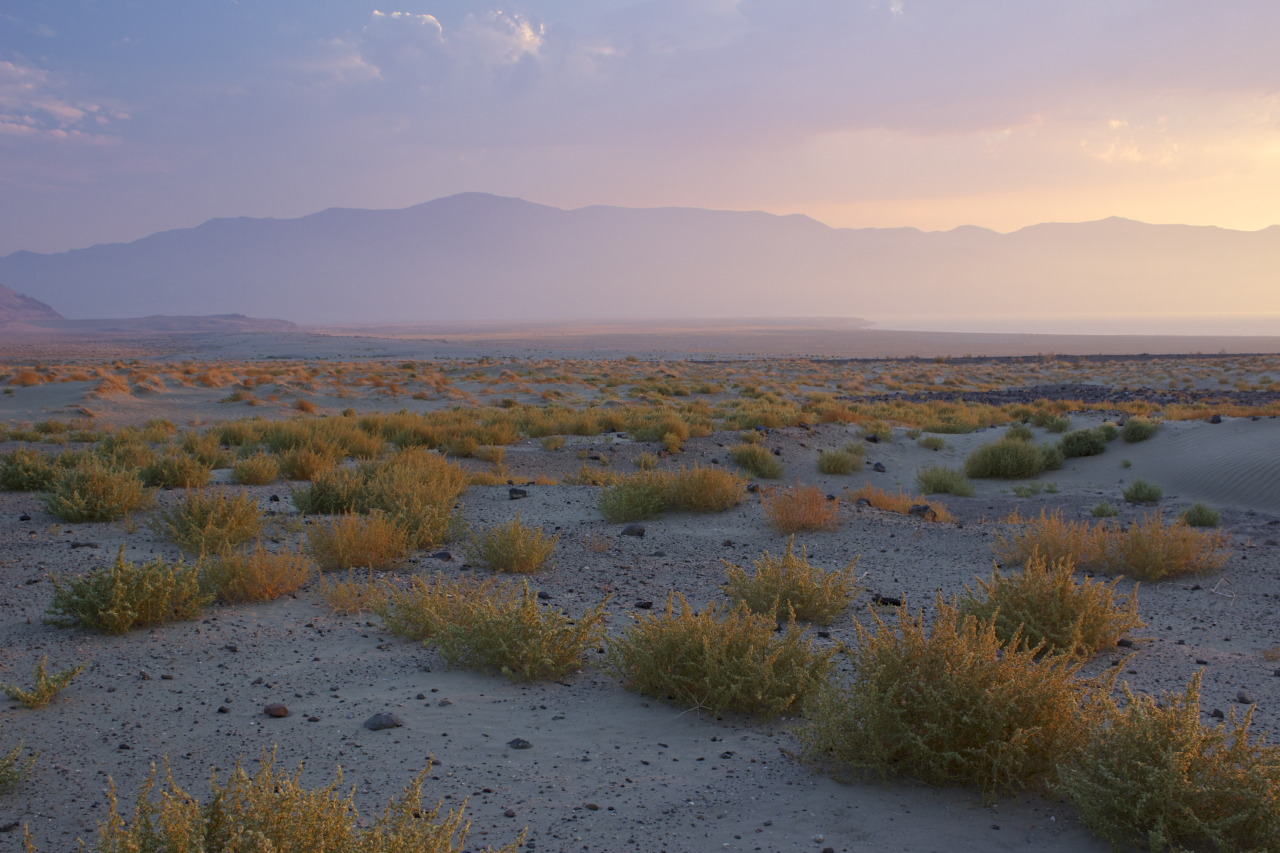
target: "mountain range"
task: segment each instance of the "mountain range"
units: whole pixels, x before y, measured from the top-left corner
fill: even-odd
[[[1099,315],[1161,313],[1280,313],[1280,225],[1251,233],[1199,226],[1155,225],[1117,218],[1085,223],[1036,225],[1006,234],[970,226],[944,231],[832,228],[805,216],[679,208],[638,209],[603,206],[566,210],[488,194],[465,193],[398,210],[331,209],[296,219],[243,218],[215,219],[193,228],[161,232],[135,241],[49,254],[20,251],[0,258],[0,283],[70,318],[245,314],[309,323],[357,323],[730,317],[871,316],[878,314]]]

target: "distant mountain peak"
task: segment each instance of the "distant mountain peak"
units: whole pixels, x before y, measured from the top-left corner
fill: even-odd
[[[64,319],[61,314],[45,303],[0,285],[0,326],[12,324]]]

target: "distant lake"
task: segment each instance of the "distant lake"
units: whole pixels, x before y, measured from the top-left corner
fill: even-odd
[[[1166,315],[1121,315],[1107,316],[1067,315],[879,315],[870,317],[873,329],[923,331],[993,333],[1167,335],[1207,335],[1280,336],[1280,314],[1188,314]]]

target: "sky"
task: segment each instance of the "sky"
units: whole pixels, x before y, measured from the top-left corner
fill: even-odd
[[[503,4],[465,0],[5,0],[0,6],[0,256],[19,249],[47,252],[131,239],[224,216],[297,217],[330,207],[399,208],[464,191],[488,192],[566,208],[590,205],[681,206],[807,214],[834,227],[915,227],[934,231],[969,224],[1007,231],[1041,222],[1074,222],[1116,217],[1254,230],[1280,222],[1280,2],[1265,0],[520,0]]]

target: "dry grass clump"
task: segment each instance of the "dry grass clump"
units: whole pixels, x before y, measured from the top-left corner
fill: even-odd
[[[732,609],[712,603],[696,615],[681,594],[671,593],[661,614],[641,614],[622,636],[609,641],[605,667],[623,680],[626,689],[713,713],[738,712],[773,718],[804,704],[825,679],[832,653],[816,650],[793,621],[780,635],[774,618],[753,613],[742,602]]]
[[[24,780],[35,763],[36,755],[30,755],[25,758],[22,757],[23,744],[20,743],[10,751],[0,756],[0,794],[12,792]]]
[[[198,459],[185,453],[170,453],[159,457],[141,469],[140,476],[145,485],[155,487],[186,488],[198,488],[207,484],[211,476],[211,467]]]
[[[1077,429],[1065,433],[1059,443],[1063,456],[1067,458],[1073,458],[1097,455],[1105,452],[1107,439],[1105,432],[1098,429]]]
[[[388,600],[378,611],[391,632],[439,647],[442,657],[451,665],[474,669],[497,670],[513,680],[532,680],[564,677],[582,667],[582,655],[600,642],[604,634],[604,601],[574,620],[557,610],[541,606],[526,582],[519,587],[499,584],[492,580],[450,580],[439,574],[433,583],[414,577],[408,590],[388,589]]]
[[[239,459],[231,466],[231,482],[242,485],[265,485],[273,482],[281,476],[280,462],[275,456],[260,452]]]
[[[1220,525],[1221,517],[1220,512],[1201,502],[1197,502],[1181,514],[1180,518],[1183,523],[1192,527],[1206,527],[1215,528]]]
[[[399,799],[392,801],[380,817],[371,822],[361,820],[354,804],[354,789],[343,796],[341,772],[327,787],[308,790],[301,782],[301,766],[292,775],[274,768],[274,755],[265,755],[259,770],[251,775],[238,765],[225,783],[213,776],[209,801],[202,803],[177,785],[169,774],[157,802],[150,798],[156,783],[155,770],[141,788],[129,822],[120,812],[113,783],[108,792],[109,815],[99,827],[98,853],[123,853],[127,851],[342,851],[348,853],[460,853],[465,849],[469,826],[464,820],[464,806],[442,813],[442,803],[428,810],[421,805],[421,788],[429,769],[416,776]],[[514,841],[499,848],[483,848],[490,853],[515,853],[523,841],[523,833]]]
[[[928,520],[944,523],[954,521],[953,517],[943,504],[926,500],[924,496],[911,496],[900,490],[895,494],[891,494],[868,483],[854,491],[846,490],[845,500],[852,502],[864,501],[871,507],[907,515],[912,514],[912,508],[927,506],[931,512],[919,512],[915,513]]]
[[[752,476],[764,479],[780,479],[784,472],[784,467],[781,461],[767,448],[760,444],[748,443],[742,443],[729,449],[728,456],[736,464]]]
[[[254,499],[244,493],[232,493],[221,488],[207,492],[190,493],[171,509],[160,513],[149,523],[155,534],[172,540],[188,551],[197,554],[215,553],[242,544],[260,536],[263,528],[263,517]]]
[[[1265,738],[1249,739],[1252,708],[1239,720],[1233,711],[1229,719],[1210,728],[1201,724],[1199,703],[1201,675],[1198,671],[1181,695],[1171,693],[1158,700],[1134,693],[1124,684],[1122,707],[1111,705],[1076,760],[1061,768],[1058,789],[1076,805],[1086,826],[1118,848],[1132,846],[1158,851],[1207,850],[1230,851],[1280,850],[1280,748],[1266,743]]]
[[[601,492],[598,502],[598,509],[607,520],[617,522],[633,521],[653,517],[668,509],[668,493],[671,476],[670,472],[642,471],[636,474],[623,477]]]
[[[851,771],[869,771],[885,778],[904,777],[935,785],[974,784],[988,801],[998,794],[1025,788],[1039,788],[1053,780],[1058,762],[1082,749],[1106,702],[1111,680],[1078,678],[1081,661],[1063,655],[1038,658],[1039,648],[1001,641],[993,623],[960,617],[955,607],[938,599],[936,619],[928,630],[922,613],[913,617],[900,607],[896,631],[873,613],[875,632],[855,619],[858,643],[844,650],[854,670],[850,682],[829,684],[806,710],[807,724],[799,733],[806,760],[839,776]]]
[[[1062,453],[1057,447],[1033,445],[1030,441],[1014,437],[1005,437],[976,449],[965,460],[964,467],[965,475],[971,478],[1022,479],[1035,477],[1046,470],[1060,468],[1062,464]]]
[[[111,567],[63,579],[51,578],[54,591],[45,621],[65,627],[78,626],[109,634],[122,634],[134,628],[196,618],[210,599],[201,591],[198,568],[181,563],[171,564],[159,558],[139,566],[124,559],[124,546]]]
[[[838,524],[839,501],[827,499],[824,493],[815,486],[802,484],[796,484],[783,488],[772,488],[763,493],[762,504],[770,525],[783,534],[790,535],[799,532],[834,529]]]
[[[1122,495],[1126,502],[1133,503],[1154,504],[1160,501],[1163,496],[1162,488],[1144,479],[1139,478],[1124,489]]]
[[[1158,511],[1140,521],[1134,521],[1126,528],[1109,528],[1104,541],[1102,561],[1106,571],[1150,582],[1156,582],[1174,577],[1209,574],[1219,569],[1227,558],[1228,536],[1219,530],[1205,531],[1193,529],[1180,522],[1164,525],[1162,513]]]
[[[794,552],[794,536],[788,542],[786,553],[776,558],[767,551],[755,561],[756,571],[750,576],[740,566],[724,561],[728,582],[723,588],[730,600],[741,601],[753,612],[778,620],[789,617],[827,626],[843,611],[860,591],[853,574],[859,558],[855,557],[843,569],[828,572],[809,564],[804,548],[798,556]]]
[[[357,577],[354,569],[349,569],[346,579],[336,580],[327,575],[322,575],[316,588],[316,592],[324,603],[334,612],[345,615],[377,612],[387,603],[391,587],[375,577],[372,569],[367,570],[364,577]]]
[[[44,501],[47,509],[61,519],[74,523],[96,521],[115,521],[151,504],[152,496],[133,472],[122,469],[95,457],[89,457],[79,461],[75,466],[58,475]]]
[[[47,704],[76,677],[84,670],[87,664],[83,663],[49,675],[47,671],[48,658],[46,654],[36,666],[34,674],[34,684],[31,690],[27,690],[11,684],[0,684],[0,690],[27,708],[37,708]]]
[[[745,492],[745,483],[736,473],[713,468],[703,468],[696,466],[676,472],[658,471],[643,471],[621,477],[601,493],[598,506],[604,518],[616,522],[637,520],[651,517],[670,510],[697,512],[714,512],[723,511],[739,504]]]
[[[865,454],[865,445],[851,444],[842,449],[836,450],[820,450],[817,459],[817,468],[822,474],[839,475],[849,475],[862,464]]]
[[[212,469],[216,469],[228,467],[231,461],[230,456],[220,445],[217,435],[210,432],[198,432],[190,431],[183,434],[178,445],[181,451],[195,458],[202,464]]]
[[[322,571],[363,567],[374,569],[390,568],[402,562],[413,549],[405,531],[383,512],[376,511],[367,515],[343,513],[313,525],[308,529],[306,549]]]
[[[745,496],[745,484],[740,476],[733,472],[716,468],[702,468],[696,464],[689,468],[683,468],[671,477],[668,494],[668,504],[671,509],[697,513],[722,512],[739,505]]]
[[[205,562],[202,568],[202,584],[216,599],[232,603],[271,600],[283,595],[295,592],[312,576],[316,569],[314,562],[305,554],[299,551],[269,552],[260,541],[253,550],[246,552],[225,551]]]
[[[595,486],[611,486],[623,481],[625,476],[615,472],[583,463],[576,472],[561,477],[561,484],[566,485]]]
[[[972,496],[976,490],[973,484],[967,479],[962,471],[940,465],[924,466],[917,471],[916,479],[917,487],[925,494],[933,494],[940,493],[966,497]]]
[[[283,451],[279,455],[279,471],[286,479],[297,481],[313,481],[323,474],[334,469],[338,460],[337,451],[331,448],[299,447]]]
[[[1021,572],[1004,576],[997,567],[987,581],[977,577],[978,591],[967,588],[957,607],[961,618],[972,616],[981,621],[994,621],[996,634],[1006,644],[1018,637],[1024,645],[1042,646],[1046,653],[1072,655],[1087,659],[1103,649],[1112,648],[1125,633],[1144,625],[1137,612],[1137,588],[1127,595],[1116,596],[1115,588],[1119,578],[1105,584],[1086,579],[1078,584],[1074,577],[1075,564],[1067,558],[1051,562],[1038,555],[1027,560]]]
[[[1159,427],[1158,422],[1139,417],[1131,417],[1125,421],[1119,432],[1121,438],[1128,443],[1134,443],[1146,440],[1153,436]]]
[[[559,540],[559,536],[546,536],[541,529],[523,525],[518,514],[512,521],[491,527],[480,533],[473,534],[466,548],[468,558],[483,564],[496,571],[526,574],[538,571],[548,562]]]
[[[1085,521],[1075,522],[1065,520],[1061,509],[1050,512],[1042,509],[1039,518],[1027,519],[1014,515],[1007,519],[1013,526],[1022,526],[1019,531],[999,535],[992,548],[998,561],[1005,565],[1022,565],[1037,556],[1051,563],[1070,562],[1079,567],[1094,567],[1101,561],[1106,533],[1105,527],[1091,525]]]
[[[21,447],[0,455],[0,489],[15,491],[44,491],[50,489],[58,475],[58,468],[50,455],[28,447]]]

